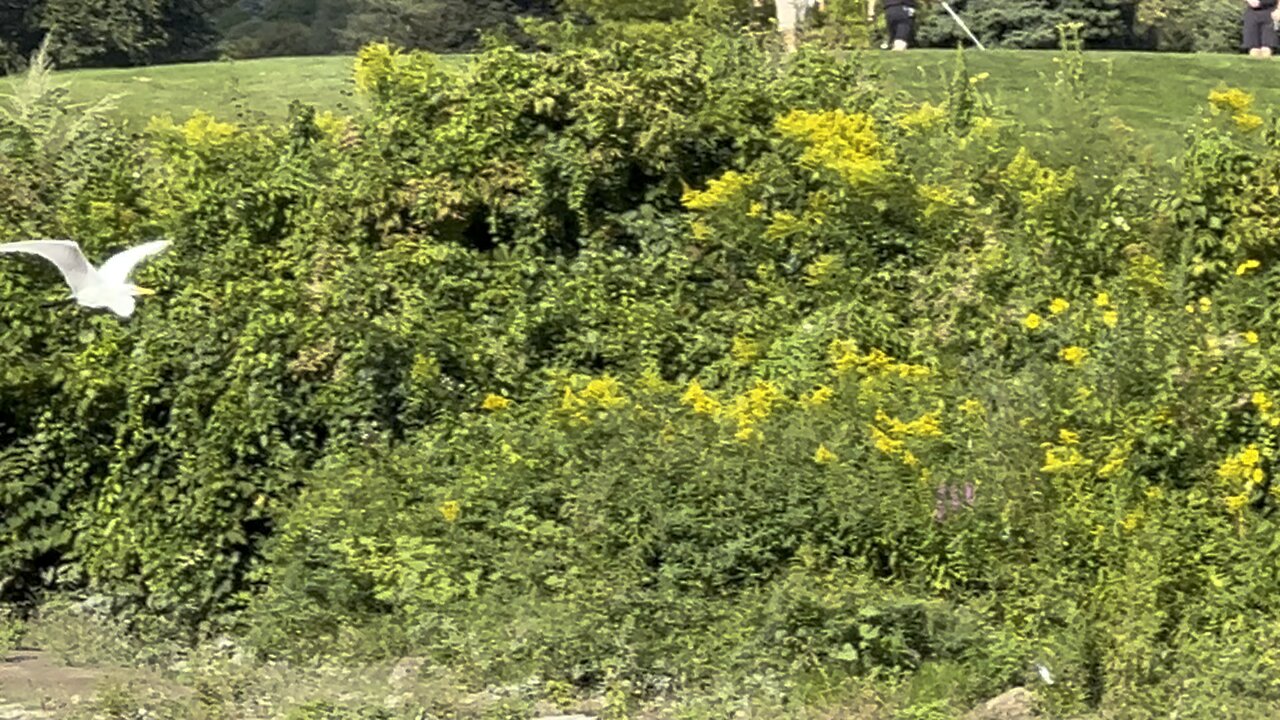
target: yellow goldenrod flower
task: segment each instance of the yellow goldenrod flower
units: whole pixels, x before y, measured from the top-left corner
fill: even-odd
[[[1241,494],[1225,497],[1224,501],[1229,511],[1236,514],[1240,513],[1249,500],[1249,493],[1241,493]]]
[[[1109,294],[1105,291],[1098,294],[1095,299],[1095,306],[1099,308],[1107,308],[1110,304]]]
[[[1255,269],[1259,268],[1262,264],[1257,260],[1249,259],[1240,264],[1236,269],[1236,273],[1238,276],[1242,276]]]
[[[1269,412],[1273,406],[1272,402],[1264,391],[1254,391],[1251,395],[1251,402],[1260,412],[1265,413]]]
[[[1118,313],[1113,310],[1104,311],[1102,318],[1104,325],[1110,328],[1114,328],[1118,323]]]
[[[1265,123],[1262,117],[1253,113],[1240,113],[1233,116],[1233,121],[1239,130],[1246,133],[1256,130]]]
[[[560,409],[564,411],[572,411],[581,407],[584,403],[570,387],[566,386],[561,402]]]
[[[1259,337],[1257,333],[1253,331],[1247,331],[1243,333],[1243,339],[1249,344],[1258,344],[1259,340]]]
[[[703,389],[695,378],[690,383],[686,391],[681,398],[681,403],[691,406],[694,412],[699,414],[716,415],[720,409],[720,403]]]
[[[1050,445],[1046,448],[1044,465],[1040,468],[1042,472],[1051,473],[1067,470],[1088,464],[1088,460],[1073,447],[1058,447]]]
[[[438,509],[446,522],[452,524],[457,520],[460,514],[461,507],[459,502],[451,500],[441,504]]]
[[[820,444],[815,453],[814,460],[817,464],[828,464],[837,460],[837,456],[826,447],[825,444]]]
[[[707,189],[703,191],[688,189],[683,193],[681,200],[685,207],[690,210],[701,211],[711,210],[732,201],[757,180],[756,176],[731,170],[724,173],[720,178],[709,180]]]
[[[1255,445],[1251,444],[1240,454],[1239,459],[1243,465],[1250,467],[1257,465],[1261,458],[1259,448]]]
[[[627,403],[626,398],[620,394],[618,381],[610,376],[605,376],[600,378],[592,379],[583,391],[581,395],[584,400],[594,402],[598,405],[605,408],[613,408]]]
[[[830,401],[835,392],[829,387],[825,386],[820,386],[801,399],[802,406],[810,407],[814,407],[823,405]]]
[[[1024,327],[1028,330],[1034,331],[1040,327],[1042,323],[1042,317],[1035,313],[1030,313],[1024,318],[1023,323]]]
[[[1110,476],[1122,468],[1127,460],[1123,457],[1117,457],[1110,460],[1101,467],[1098,472],[1098,476],[1105,478]]]
[[[904,444],[901,440],[896,440],[890,437],[877,427],[873,425],[871,428],[873,443],[877,449],[886,454],[895,455],[902,451]]]
[[[1055,298],[1051,303],[1049,308],[1052,315],[1058,315],[1064,313],[1070,308],[1070,303],[1063,298]]]
[[[1132,532],[1137,526],[1144,514],[1141,510],[1135,510],[1125,516],[1121,522],[1121,525],[1126,532]]]
[[[1066,362],[1073,365],[1078,365],[1083,361],[1087,354],[1085,349],[1078,346],[1070,346],[1063,349],[1060,354],[1062,359]]]
[[[511,401],[508,399],[499,395],[490,393],[486,397],[480,407],[485,410],[494,411],[505,409],[511,405]]]
[[[831,170],[852,186],[872,185],[882,178],[895,159],[892,146],[881,139],[876,127],[876,121],[871,115],[863,113],[846,113],[842,109],[816,113],[803,110],[793,110],[775,122],[775,127],[780,134],[805,146],[800,162],[809,167],[819,167]]]
[[[1238,88],[1228,88],[1223,90],[1215,90],[1210,92],[1208,99],[1215,109],[1221,111],[1230,111],[1236,114],[1246,113],[1251,107],[1254,101],[1254,95]]]

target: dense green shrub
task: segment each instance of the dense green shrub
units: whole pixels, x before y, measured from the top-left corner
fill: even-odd
[[[696,18],[667,35],[541,27],[539,53],[491,40],[463,70],[380,43],[362,49],[353,72],[369,112],[341,118],[296,105],[280,126],[236,125],[203,113],[180,122],[161,117],[133,137],[98,112],[71,114],[39,66],[0,120],[0,238],[73,235],[94,255],[162,233],[176,243],[138,276],[161,291],[129,321],[41,304],[63,292],[51,267],[6,256],[0,295],[0,573],[10,594],[54,588],[105,592],[138,621],[161,614],[191,630],[233,625],[264,655],[426,653],[479,682],[540,680],[605,689],[619,699],[705,687],[726,675],[749,687],[786,677],[802,699],[857,676],[918,686],[918,717],[1022,683],[1042,661],[1061,679],[1046,694],[1057,712],[1138,707],[1137,716],[1199,711],[1224,698],[1245,708],[1275,706],[1274,652],[1253,641],[1277,623],[1273,466],[1276,450],[1273,209],[1280,184],[1280,134],[1240,90],[1215,91],[1177,166],[1153,167],[1101,109],[1105,95],[1073,46],[1043,85],[1056,122],[1022,128],[993,104],[959,59],[944,102],[916,106],[885,95],[862,58],[810,49],[782,58],[748,35],[695,32]],[[1224,656],[1222,674],[1203,681],[1207,657]]]

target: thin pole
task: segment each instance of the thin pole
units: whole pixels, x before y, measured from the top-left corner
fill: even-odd
[[[941,3],[943,7],[980,50],[985,50],[985,48],[975,35],[969,29],[965,23],[951,7],[949,3],[944,1]]]

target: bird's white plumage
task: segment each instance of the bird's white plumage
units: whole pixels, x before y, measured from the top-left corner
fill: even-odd
[[[53,263],[59,270],[74,294],[96,281],[97,272],[85,257],[77,243],[67,240],[31,240],[0,245],[0,253],[28,253],[41,256]]]
[[[112,284],[123,284],[127,283],[129,275],[142,261],[164,250],[171,243],[165,239],[142,244],[117,253],[105,261],[97,271],[105,282]]]
[[[123,317],[129,317],[136,306],[135,296],[149,293],[129,282],[128,276],[142,261],[164,250],[171,243],[166,240],[153,241],[124,250],[105,261],[100,268],[95,269],[84,256],[78,244],[69,240],[31,240],[0,245],[0,253],[29,253],[44,257],[58,268],[71,290],[73,298],[83,306],[93,308],[105,308]]]

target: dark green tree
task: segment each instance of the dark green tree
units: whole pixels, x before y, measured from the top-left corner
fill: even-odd
[[[20,63],[38,44],[40,37],[31,14],[32,4],[29,0],[0,0],[0,72],[13,65]]]
[[[1140,44],[1135,29],[1138,0],[955,0],[951,6],[961,15],[970,28],[985,44],[1017,48],[1053,48],[1058,44],[1057,25],[1080,22],[1082,37],[1089,47],[1133,47]],[[919,35],[923,44],[951,46],[958,42],[968,43],[967,39],[951,17],[940,9],[931,8],[923,17]]]
[[[440,51],[466,50],[477,46],[481,32],[502,29],[513,30],[516,17],[533,15],[548,16],[554,8],[550,0],[354,0],[355,8],[340,34],[346,48],[353,48],[372,40],[388,40],[402,46]]]

